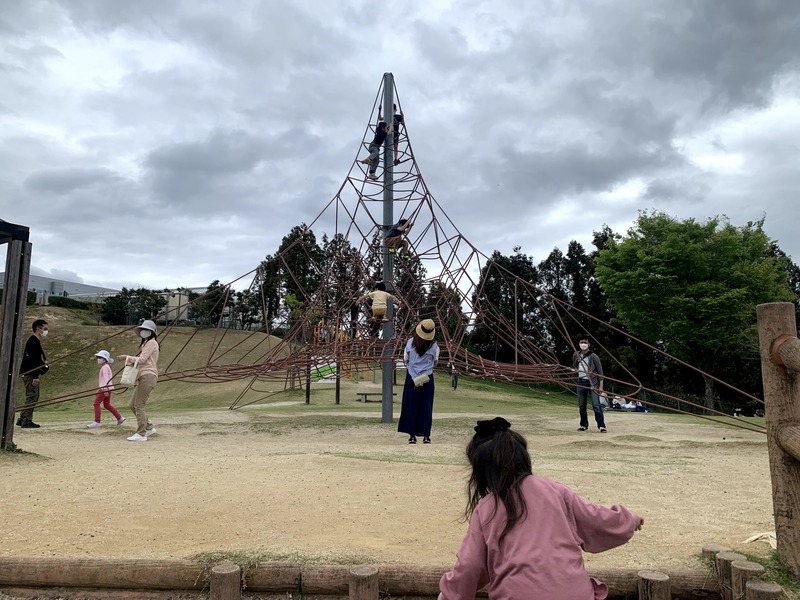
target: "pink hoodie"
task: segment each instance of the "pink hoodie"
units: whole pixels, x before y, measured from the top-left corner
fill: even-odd
[[[525,598],[540,600],[600,600],[607,597],[607,587],[601,582],[590,578],[584,568],[582,551],[597,553],[625,544],[633,535],[641,519],[619,504],[609,508],[584,501],[567,486],[535,476],[527,476],[522,483],[522,491],[527,507],[527,516],[519,521],[502,542],[498,542],[506,520],[506,510],[491,494],[480,500],[472,516],[466,536],[459,550],[455,567],[441,578],[439,600],[473,600],[477,591],[488,584],[490,599],[495,600],[519,600]]]

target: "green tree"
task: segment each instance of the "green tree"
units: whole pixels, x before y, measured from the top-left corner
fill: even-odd
[[[285,299],[289,294],[295,295],[295,300],[306,302],[316,291],[320,283],[321,264],[323,260],[323,252],[317,242],[314,232],[305,225],[301,224],[292,228],[289,234],[284,237],[278,250],[277,255]]]
[[[477,290],[473,296],[473,305],[476,315],[476,324],[470,337],[470,346],[481,356],[502,362],[513,362],[518,356],[520,341],[534,336],[541,341],[541,313],[538,294],[539,273],[531,258],[521,252],[520,247],[515,247],[513,256],[505,256],[496,250],[482,269]]]
[[[448,287],[443,281],[435,281],[430,284],[424,307],[420,309],[419,319],[430,318],[434,319],[439,327],[445,332],[447,341],[454,340],[459,343],[465,331],[467,324],[467,319],[462,310],[462,296],[458,289]]]
[[[206,293],[199,296],[193,303],[194,309],[194,315],[200,324],[208,326],[216,326],[225,312],[228,303],[233,303],[229,296],[229,286],[222,285],[218,280],[215,280],[207,286]]]
[[[136,324],[143,319],[151,319],[156,320],[162,312],[168,301],[162,292],[150,290],[146,288],[130,289],[123,287],[119,294],[103,299],[101,314],[104,321],[111,324],[120,325],[129,325]]]
[[[760,303],[794,299],[788,287],[787,261],[771,254],[771,242],[763,230],[763,220],[739,228],[715,217],[701,224],[692,219],[680,221],[661,212],[643,212],[625,238],[610,239],[596,257],[596,275],[614,310],[631,333],[663,348],[670,354],[695,366],[713,376],[719,376],[726,361],[741,360],[741,349],[750,347],[755,333],[755,306]],[[715,407],[715,388],[713,379],[704,375],[705,407]]]
[[[351,337],[355,338],[360,307],[355,301],[363,292],[367,279],[366,268],[359,252],[342,234],[337,234],[331,239],[323,238],[324,271],[327,275],[325,287],[319,291],[323,297],[319,300],[324,306],[324,313],[335,320],[325,325],[332,327],[345,325],[349,328]]]

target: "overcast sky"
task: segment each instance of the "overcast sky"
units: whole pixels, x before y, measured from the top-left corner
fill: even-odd
[[[777,0],[588,0],[558,1],[414,0],[293,2],[280,0],[0,0],[0,219],[31,227],[32,272],[110,288],[204,286],[216,278],[225,283],[253,269],[295,225],[312,221],[337,192],[357,157],[384,71],[393,73],[417,164],[432,194],[464,235],[485,254],[518,246],[537,262],[575,238],[590,249],[591,233],[606,224],[623,233],[641,209],[659,209],[683,219],[727,215],[735,226],[766,216],[765,231],[800,262],[798,148],[800,139],[800,2]]]

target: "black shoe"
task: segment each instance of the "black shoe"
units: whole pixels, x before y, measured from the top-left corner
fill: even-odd
[[[416,437],[414,436],[410,436],[408,443],[411,444],[416,444],[417,442]]]
[[[19,427],[24,428],[40,428],[40,425],[35,423],[31,421],[32,422],[26,422]]]
[[[394,165],[398,165],[400,164],[400,160],[398,159],[394,159],[393,165],[394,163]]]
[[[604,427],[600,427],[599,430],[600,433],[607,433],[607,428],[603,426]]]
[[[431,444],[431,442],[430,437],[426,437],[428,436],[424,437],[423,442],[425,444]]]
[[[586,431],[587,429],[588,428],[584,426],[580,426],[578,429],[578,431]]]

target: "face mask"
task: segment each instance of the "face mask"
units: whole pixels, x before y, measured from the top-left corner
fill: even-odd
[[[142,339],[146,339],[150,337],[151,333],[150,331],[146,330],[140,330],[140,336]]]
[[[43,337],[47,337],[48,333],[48,330],[46,329],[44,330],[43,330],[41,334]]]
[[[589,344],[585,343],[581,343],[580,346],[581,350],[588,350],[589,346]]]
[[[97,361],[98,364],[101,365],[105,363],[105,360],[101,358],[98,358]]]

